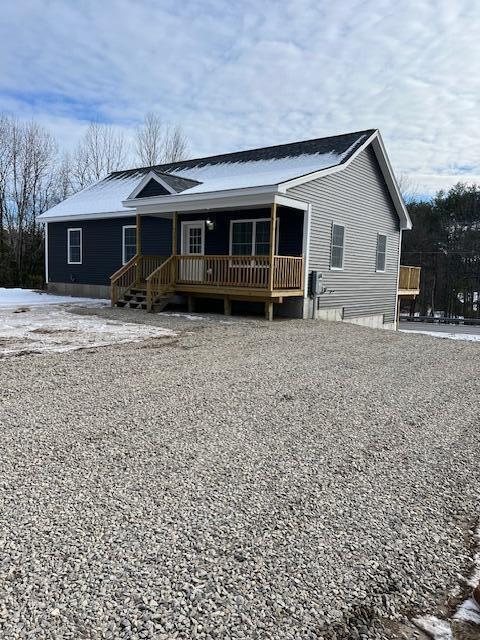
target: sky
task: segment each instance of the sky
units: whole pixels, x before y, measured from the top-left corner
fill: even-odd
[[[19,0],[3,3],[0,21],[0,112],[41,122],[56,136],[61,148],[72,149],[92,119],[114,125],[129,135],[148,112],[157,112],[166,123],[181,125],[189,140],[191,156],[201,156],[373,128],[379,128],[397,175],[405,176],[415,193],[430,194],[461,181],[480,183],[480,3],[474,0],[249,0]]]

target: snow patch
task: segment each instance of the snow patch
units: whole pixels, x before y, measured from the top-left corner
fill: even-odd
[[[435,640],[453,640],[453,635],[451,627],[449,623],[439,619],[434,616],[429,615],[421,617],[415,618],[412,620],[416,626],[429,635]]]
[[[445,338],[454,340],[480,342],[480,334],[456,333],[427,331],[421,330],[410,330],[400,329],[399,331],[403,333],[407,333],[411,335],[420,334],[427,335],[439,338]]]
[[[65,303],[76,304],[102,306],[110,304],[108,300],[98,300],[90,298],[83,298],[55,295],[40,291],[28,289],[14,288],[0,288],[0,309],[7,309],[9,308],[52,305]]]
[[[450,621],[445,621],[430,615],[413,618],[413,623],[428,634],[435,640],[453,640],[453,636]],[[472,597],[470,597],[458,607],[452,619],[454,620],[463,621],[480,626],[480,609],[477,605]],[[480,583],[480,546],[478,546],[477,551],[474,556],[474,570],[469,580],[467,581],[472,590]],[[476,540],[480,545],[480,523],[475,535]]]
[[[176,333],[169,329],[140,324],[109,320],[94,315],[84,316],[69,312],[68,308],[72,306],[67,304],[54,304],[50,301],[45,305],[38,303],[20,306],[0,307],[0,357],[19,355],[23,353],[67,352],[85,348],[90,348],[141,341],[151,338],[175,337]],[[105,305],[88,299],[89,307],[100,307]],[[29,299],[28,294],[16,298],[24,301]]]

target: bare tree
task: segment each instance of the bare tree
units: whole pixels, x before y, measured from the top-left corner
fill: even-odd
[[[91,122],[84,136],[73,155],[72,172],[77,189],[81,189],[103,178],[111,172],[124,167],[126,160],[126,143],[123,135],[110,125]]]
[[[42,261],[42,230],[38,228],[37,217],[52,204],[53,184],[51,170],[56,154],[56,143],[48,132],[34,122],[24,124],[8,118],[2,118],[2,150],[1,155],[6,161],[1,160],[0,179],[0,208],[2,212],[2,229],[6,236],[9,263],[13,269],[11,276],[14,282],[22,285],[28,276],[38,270],[38,266]]]
[[[7,200],[7,194],[8,184],[11,168],[11,159],[12,149],[10,133],[11,131],[11,121],[4,115],[0,114],[0,269],[6,269],[6,246],[5,223]]]
[[[182,160],[186,157],[188,150],[188,142],[182,130],[178,125],[173,127],[164,125],[159,115],[152,113],[148,113],[145,117],[143,125],[136,130],[135,145],[136,154],[139,162],[144,166],[149,166]]]
[[[162,160],[163,163],[172,162],[177,162],[186,158],[188,151],[188,143],[187,139],[179,125],[168,128],[164,139],[164,152]]]

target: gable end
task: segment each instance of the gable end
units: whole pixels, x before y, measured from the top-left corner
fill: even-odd
[[[165,195],[169,195],[170,192],[159,182],[152,178],[136,196],[138,198],[142,198],[156,196]]]

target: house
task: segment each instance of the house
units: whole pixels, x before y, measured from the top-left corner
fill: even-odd
[[[41,216],[46,232],[46,277],[49,290],[55,293],[110,298],[113,305],[161,310],[174,301],[187,300],[191,309],[197,297],[222,299],[226,314],[240,302],[261,302],[269,319],[274,315],[341,320],[378,327],[393,328],[396,322],[401,238],[402,231],[412,226],[388,159],[379,131],[373,129],[348,134],[116,172],[51,208]],[[403,295],[414,294],[419,283],[414,276]]]

